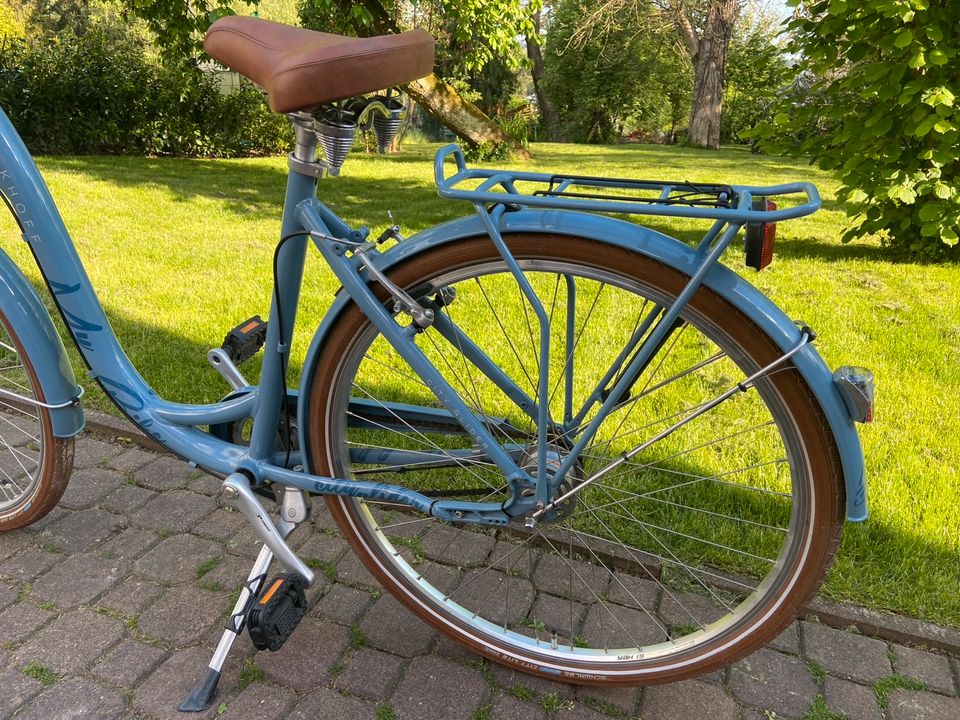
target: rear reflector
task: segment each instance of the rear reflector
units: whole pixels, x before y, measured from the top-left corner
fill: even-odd
[[[776,222],[766,223],[747,223],[745,231],[746,265],[759,271],[766,267],[772,262],[776,235]],[[758,210],[772,211],[777,209],[776,203],[766,198],[754,198],[751,209]]]

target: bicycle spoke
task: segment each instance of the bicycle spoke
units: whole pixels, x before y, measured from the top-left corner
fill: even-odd
[[[635,463],[631,460],[627,460],[623,464],[635,470],[639,470],[653,467],[658,463],[674,460],[685,456],[697,451],[704,449],[764,427],[771,427],[774,421],[767,421],[755,425],[703,443],[683,450],[663,458],[641,464]],[[605,457],[584,454],[584,456],[599,460],[605,460]],[[619,475],[614,475],[613,477],[619,477]],[[664,420],[671,419],[666,417]]]
[[[493,423],[489,415],[482,410],[483,404],[474,376],[470,368],[471,364],[463,352],[463,348],[457,336],[457,344],[458,356],[463,364],[465,373],[470,383],[470,389],[455,370],[445,354],[440,349],[438,344],[433,338],[432,334],[428,334],[428,338],[452,374],[463,393],[470,401],[465,403],[474,413],[482,417],[484,424],[493,437],[498,433],[507,441],[511,441],[509,435],[499,427],[497,423]],[[441,312],[446,311],[447,316],[451,323],[455,325],[448,306],[441,308]]]
[[[668,630],[660,619],[653,614],[617,576],[603,561],[601,557],[588,545],[587,550],[593,560],[597,565],[605,570],[611,577],[627,594],[635,604],[637,608],[650,618],[662,631],[668,639],[670,636]],[[621,549],[625,550],[628,554],[632,554],[631,550],[624,543],[618,539],[616,543]],[[664,586],[664,590],[669,591]],[[570,554],[572,557],[572,550]]]
[[[606,285],[602,283],[600,287],[596,292],[590,307],[576,335],[570,355],[566,358],[565,363],[550,394],[550,403],[551,405],[557,392],[561,384],[573,361],[582,336],[587,326],[603,290]]]
[[[587,587],[588,591],[600,606],[621,629],[634,644],[637,648],[641,645],[637,642],[616,616],[602,600],[598,594],[593,590],[576,569],[563,555],[563,553],[558,551],[555,545],[551,542],[549,538],[541,534],[546,543],[555,551],[557,555],[567,566],[570,572],[583,586]],[[604,650],[608,650],[605,643]]]
[[[633,500],[645,500],[686,510],[725,520],[780,532],[786,532],[787,528],[782,528],[738,517],[715,512],[700,508],[655,497],[650,493],[639,494],[630,492],[622,488],[611,486],[597,482],[596,486],[615,493],[621,493]],[[616,500],[608,504],[597,506],[593,509],[600,510],[618,504]],[[705,480],[714,478],[701,478]],[[569,517],[575,517],[575,513]],[[664,487],[663,491],[669,489]]]
[[[535,366],[539,368],[540,364],[538,342],[535,338],[529,314],[528,301],[521,288],[517,284],[517,290],[520,296],[520,302],[527,328],[527,332],[534,358]]]
[[[0,435],[0,443],[8,450],[10,454],[16,461],[23,471],[25,475],[30,476],[32,470],[28,470],[21,460],[21,457],[35,464],[33,470],[40,464],[36,460],[26,453],[17,449],[12,446]]]
[[[662,461],[655,461],[641,467],[661,473],[690,478],[690,480],[660,488],[643,493],[638,497],[647,497],[654,494],[674,490],[704,482],[723,484],[742,489],[743,485],[722,480],[720,478],[743,473],[770,465],[780,464],[786,461],[782,457],[734,469],[710,476],[661,467],[657,463]],[[757,487],[749,487],[750,491],[785,497],[790,497],[789,493]],[[634,471],[628,470],[620,473],[606,476],[608,483],[632,473]]]
[[[32,414],[28,411],[22,408],[4,401],[1,397],[0,400],[0,410],[4,411],[9,410],[19,413],[34,420],[39,421],[39,416]]]
[[[16,482],[1,466],[0,469],[5,478],[5,482],[0,482],[0,488],[2,488],[5,494],[11,499],[16,498],[19,494],[23,492],[23,487]],[[9,493],[7,489],[7,485],[13,485],[17,492],[15,493]]]
[[[627,409],[627,417],[623,417],[620,424],[612,434],[613,438],[609,442],[637,432],[656,423],[651,424],[624,434],[618,434],[619,430],[629,417],[628,416],[639,401],[659,390],[668,387],[673,383],[690,375],[726,357],[725,353],[720,352],[701,362],[663,381],[652,387],[644,388],[644,390],[623,403],[611,409],[611,414]],[[564,436],[571,437],[590,423],[585,422],[565,432]],[[691,411],[698,409],[697,407],[689,409]],[[679,416],[679,412],[672,417]],[[662,418],[665,420],[670,418]]]
[[[401,371],[395,367],[375,358],[368,353],[365,354],[365,358],[386,369],[397,374],[402,378],[410,381],[421,386],[429,391],[429,387],[418,377],[412,373],[406,373]]]
[[[443,449],[431,441],[422,433],[416,429],[384,404],[380,402],[358,385],[354,384],[354,387],[358,389],[380,405],[422,440],[424,444],[434,449],[443,453]],[[468,467],[468,464],[448,454],[451,460],[455,461],[461,467],[482,482],[490,483]],[[370,420],[367,421],[387,431],[393,432],[405,437],[404,433],[393,429]],[[348,411],[347,416],[352,415],[355,417],[360,417]]]
[[[0,418],[3,422],[29,438],[39,443],[40,439],[38,436],[34,435],[15,423],[10,420],[6,418],[2,412],[0,412]]]
[[[531,397],[538,397],[537,385],[533,380],[530,375],[514,344],[499,315],[496,311],[479,278],[475,278],[476,283],[499,328],[518,363],[522,372],[530,386],[532,393]]]

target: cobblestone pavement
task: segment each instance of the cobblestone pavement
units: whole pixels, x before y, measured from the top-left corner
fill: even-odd
[[[949,654],[837,629],[810,619],[794,623],[777,641],[733,667],[700,680],[640,689],[584,689],[524,676],[482,661],[435,633],[380,590],[338,536],[325,512],[317,513],[317,531],[298,530],[290,542],[323,570],[311,595],[313,607],[289,642],[277,653],[256,653],[245,635],[237,644],[223,676],[216,705],[204,717],[243,718],[430,719],[434,718],[600,720],[610,717],[686,720],[792,718],[869,720],[960,719],[960,662]],[[67,718],[185,718],[175,710],[205,667],[232,603],[231,594],[247,572],[258,548],[239,514],[218,507],[219,481],[167,456],[156,455],[131,444],[111,443],[85,437],[77,443],[77,470],[58,508],[31,529],[0,535],[0,716],[23,720]],[[956,631],[925,626],[931,638]]]

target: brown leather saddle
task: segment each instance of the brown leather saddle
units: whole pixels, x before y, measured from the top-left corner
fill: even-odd
[[[307,30],[250,17],[231,16],[219,19],[208,30],[204,44],[207,53],[216,60],[266,89],[271,110],[284,113],[315,109],[319,105],[406,83],[431,74],[434,62],[434,39],[427,31],[417,29],[403,33],[365,38],[356,38]]]

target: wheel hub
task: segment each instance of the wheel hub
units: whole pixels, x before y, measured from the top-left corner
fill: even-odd
[[[546,457],[546,473],[548,478],[552,479],[566,460],[569,454],[568,450],[554,443],[548,443]],[[582,481],[582,465],[579,458],[573,465],[553,493],[552,500],[562,496],[579,485]],[[548,522],[557,521],[570,515],[577,506],[577,495],[566,500],[556,504],[554,508],[539,518],[538,522]],[[520,467],[533,478],[538,478],[537,446],[533,445],[526,447]],[[535,492],[535,487],[529,487],[522,492],[523,496],[532,496]]]

